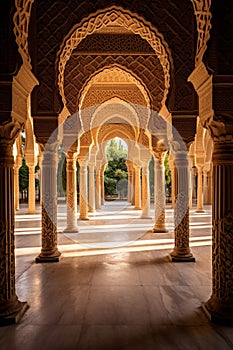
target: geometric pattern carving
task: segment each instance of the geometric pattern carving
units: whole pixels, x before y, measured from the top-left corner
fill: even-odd
[[[162,106],[162,102],[164,95],[165,84],[162,67],[157,57],[151,55],[147,56],[135,55],[134,56],[128,55],[83,55],[78,57],[76,56],[72,56],[66,66],[65,77],[65,91],[64,91],[68,109],[71,114],[76,113],[77,103],[77,96],[80,100],[81,96],[79,94],[86,83],[93,75],[106,68],[117,65],[129,72],[133,72],[132,76],[136,75],[147,89],[149,91],[151,100],[151,108],[156,111],[160,110]]]
[[[81,116],[84,130],[90,127],[91,121],[91,117],[99,106],[113,98],[117,98],[128,103],[132,105],[138,115],[139,121],[139,126],[146,128],[147,122],[149,115],[148,111],[145,104],[145,100],[141,92],[136,85],[132,85],[119,85],[113,86],[107,87],[109,86],[103,87],[93,85],[86,94],[81,107]],[[134,123],[134,126],[138,124]]]
[[[90,19],[78,27],[71,30],[61,50],[58,55],[58,71],[59,69],[58,83],[59,89],[65,105],[64,83],[65,69],[67,63],[70,59],[73,51],[86,36],[92,34],[97,30],[108,25],[115,25],[122,26],[136,34],[138,34],[150,44],[158,58],[164,72],[165,89],[164,92],[164,99],[165,101],[170,83],[170,68],[171,56],[169,59],[168,54],[169,50],[167,45],[162,38],[162,35],[153,27],[153,31],[141,21],[131,16],[128,12],[124,12],[120,9],[116,9],[112,8],[104,13],[101,13]]]
[[[16,42],[18,45],[18,50],[21,55],[22,58],[24,63],[29,63],[30,66],[30,58],[28,50],[28,30],[30,18],[32,3],[33,5],[34,0],[15,0],[16,11],[13,17],[14,27],[13,31],[16,37]]]
[[[207,47],[207,42],[210,36],[211,22],[210,24],[212,15],[210,11],[211,1],[212,0],[206,0],[202,1],[198,0],[191,0],[193,4],[196,17],[197,27],[198,36],[196,54],[195,61],[196,65],[200,62],[202,61],[203,55]]]
[[[31,47],[36,43],[37,53],[33,62],[36,76],[41,84],[34,89],[32,96],[32,104],[34,115],[50,111],[59,112],[60,105],[60,101],[57,96],[57,85],[56,85],[58,70],[56,69],[58,62],[57,54],[60,48],[61,43],[67,33],[78,23],[84,23],[83,18],[88,18],[99,8],[103,9],[114,4],[114,0],[99,0],[87,2],[77,2],[70,0],[63,2],[56,0],[50,0],[46,1],[38,1],[34,3],[36,16],[31,19],[36,21],[35,26],[36,30],[34,40],[29,42]],[[172,0],[168,0],[165,2],[158,1],[144,0],[142,8],[140,1],[131,3],[127,0],[119,0],[118,4],[132,11],[132,17],[135,17],[135,13],[139,13],[147,23],[155,24],[161,34],[162,33],[172,52],[174,65],[171,71],[174,84],[172,88],[174,95],[174,101],[172,105],[172,110],[194,110],[196,106],[193,87],[186,81],[193,70],[193,64],[195,56],[194,13],[191,1],[181,0],[177,4]],[[110,33],[113,28],[106,26],[96,30],[96,33]],[[129,33],[122,26],[119,34],[124,32]],[[96,23],[94,17],[92,21]]]

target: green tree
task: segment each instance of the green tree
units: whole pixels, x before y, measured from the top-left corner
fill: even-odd
[[[167,151],[164,162],[165,172],[165,176],[166,192],[167,196],[171,196],[171,171],[169,167],[169,154]]]
[[[105,171],[105,191],[106,195],[115,195],[119,192],[121,198],[125,196],[127,191],[127,180],[127,168],[126,163],[127,151],[121,142],[117,143],[116,139],[112,139],[109,143],[106,152],[107,154],[108,164]]]
[[[19,188],[20,192],[21,192],[28,189],[28,182],[29,172],[28,167],[24,158],[23,157],[22,164],[22,165],[19,170]]]

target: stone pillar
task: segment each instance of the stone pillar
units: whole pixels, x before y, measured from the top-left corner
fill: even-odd
[[[142,213],[141,218],[146,219],[151,218],[150,213],[150,195],[149,176],[149,163],[145,164],[143,164],[142,169]]]
[[[13,153],[13,145],[21,126],[17,123],[11,122],[7,122],[0,126],[0,191],[1,195],[0,200],[0,326],[8,325],[19,321],[28,307],[27,303],[23,303],[19,301],[15,291],[15,262],[14,229],[14,194],[13,171],[14,162]]]
[[[100,168],[97,168],[96,171],[96,209],[101,209],[101,173]]]
[[[137,210],[141,209],[141,178],[140,173],[141,167],[135,164],[134,165],[135,175],[134,192],[135,205],[134,209]]]
[[[94,166],[93,164],[89,164],[89,212],[95,213],[95,177]]]
[[[79,219],[84,220],[88,220],[88,200],[87,181],[87,162],[80,159],[79,158],[80,170],[80,182],[79,186],[80,192],[79,200],[80,212]]]
[[[48,142],[45,147],[43,154],[42,165],[42,184],[41,188],[42,192],[42,247],[41,252],[36,259],[36,263],[51,262],[58,262],[61,254],[58,250],[57,245],[57,172],[58,156],[57,151],[58,143],[50,143]]]
[[[196,212],[199,213],[203,212],[203,182],[202,178],[203,174],[203,166],[197,164],[198,174],[198,178],[197,195],[197,207]]]
[[[35,165],[30,163],[26,165],[28,165],[29,173],[29,179],[28,196],[28,214],[35,214]]]
[[[213,176],[213,168],[211,164],[210,169],[210,171],[208,173],[208,197],[207,204],[212,204],[212,200],[213,188],[213,180],[212,182]]]
[[[72,233],[78,232],[77,221],[77,178],[76,174],[77,170],[76,163],[76,158],[75,154],[71,153],[70,155],[69,152],[66,156],[66,195],[67,217],[67,221],[66,228],[63,232],[74,232]]]
[[[154,226],[152,230],[154,232],[167,232],[165,225],[165,206],[166,202],[165,189],[165,179],[164,158],[164,154],[160,153],[158,153],[155,158],[154,165],[154,201],[155,221]]]
[[[203,172],[203,198],[204,196],[203,201],[204,205],[207,204],[208,200],[208,173],[205,169]]]
[[[189,187],[188,183],[189,177],[189,167],[187,155],[185,151],[181,152],[177,151],[174,155],[175,173],[175,179],[176,197],[176,201],[174,211],[175,238],[175,246],[173,251],[170,255],[172,262],[194,262],[195,260],[192,254],[191,250],[189,246],[189,200],[188,196],[189,192]]]
[[[21,166],[22,162],[22,158],[18,156],[17,156],[15,161],[14,168],[14,207],[17,212],[19,209],[19,169]]]
[[[134,205],[135,205],[135,171],[133,165],[131,168],[131,176],[132,180],[131,187],[131,204]]]
[[[171,171],[171,194],[172,208],[176,207],[175,206],[175,195],[176,191],[175,186],[175,170],[174,161],[170,154],[169,157],[169,167]]]
[[[100,176],[101,188],[101,205],[104,205],[105,199],[105,193],[104,178],[104,174],[106,165],[104,164],[103,166],[102,164]]]
[[[213,167],[213,208],[212,212],[213,228],[212,262],[212,273],[213,277],[212,282],[212,294],[205,307],[212,321],[220,322],[229,324],[233,324],[233,187],[232,183],[233,175],[233,142],[216,142],[214,144],[213,159],[212,157]]]

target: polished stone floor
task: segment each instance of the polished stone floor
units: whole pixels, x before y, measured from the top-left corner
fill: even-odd
[[[17,294],[20,300],[27,301],[30,307],[19,324],[0,328],[0,350],[55,350],[84,349],[107,350],[169,349],[191,350],[195,349],[212,350],[224,350],[233,349],[233,328],[211,324],[203,312],[200,305],[209,298],[211,291],[211,207],[205,207],[205,213],[196,214],[194,208],[190,211],[191,245],[196,263],[171,263],[167,257],[173,246],[173,219],[172,210],[167,208],[166,212],[168,233],[159,234],[151,233],[153,219],[140,219],[140,211],[136,211],[125,202],[108,202],[102,210],[90,215],[90,221],[78,221],[79,232],[64,234],[66,213],[64,204],[58,207],[58,236],[59,248],[62,253],[61,262],[50,264],[35,264],[34,259],[40,251],[40,213],[33,215],[26,214],[26,209],[23,205],[16,216],[16,282]]]

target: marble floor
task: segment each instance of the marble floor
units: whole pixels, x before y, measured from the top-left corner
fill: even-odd
[[[166,208],[167,233],[159,234],[151,233],[154,219],[140,219],[140,211],[136,211],[125,202],[114,202],[106,203],[103,210],[90,215],[90,221],[78,221],[79,233],[63,234],[66,223],[65,205],[60,204],[58,210],[58,234],[59,250],[63,253],[59,263],[47,264],[35,264],[34,259],[40,251],[40,234],[41,228],[39,208],[37,215],[28,215],[24,205],[17,214],[15,234],[16,240],[16,283],[17,295],[21,301],[27,301],[30,307],[19,324],[0,328],[0,350],[81,350],[85,349],[106,350],[170,349],[191,350],[195,349],[212,350],[224,350],[233,349],[233,328],[211,324],[202,310],[201,304],[207,300],[211,293],[211,208],[206,206],[204,213],[195,214],[195,207],[190,211],[191,245],[193,254],[196,259],[196,263],[171,263],[167,257],[173,246],[173,214],[171,209]]]

